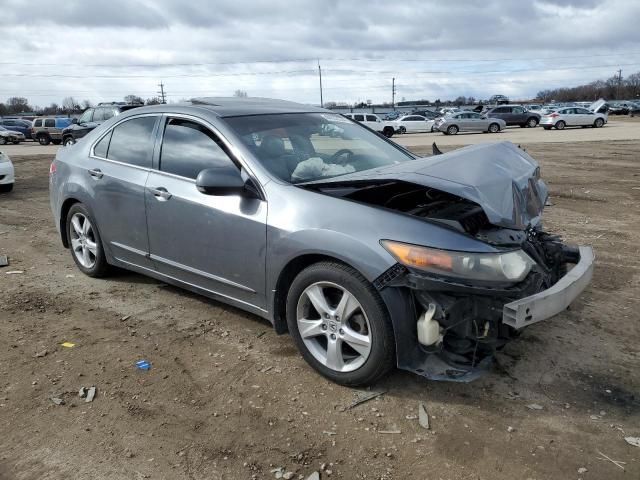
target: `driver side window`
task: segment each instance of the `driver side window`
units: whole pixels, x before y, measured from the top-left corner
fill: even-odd
[[[190,179],[195,179],[202,170],[233,163],[223,148],[222,144],[216,135],[201,124],[188,120],[177,118],[171,118],[166,122],[162,143],[159,170]]]
[[[94,110],[93,108],[86,110],[79,119],[78,122],[79,124],[91,122]]]

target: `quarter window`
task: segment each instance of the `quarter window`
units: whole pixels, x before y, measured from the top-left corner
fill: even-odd
[[[224,165],[229,165],[232,161],[223,149],[220,141],[211,131],[198,123],[182,119],[173,118],[167,122],[164,133],[160,159],[160,167],[161,171],[188,178],[195,179],[202,170]]]
[[[111,139],[112,131],[106,135],[95,145],[94,150],[94,155],[102,158],[106,158],[110,140]]]
[[[34,127],[42,127],[42,119],[36,119],[33,124]]]
[[[55,119],[45,119],[44,122],[44,127],[55,127]]]
[[[366,118],[367,121],[371,122],[375,122],[377,121],[377,117],[373,115],[367,115]]]
[[[152,135],[157,117],[153,116],[146,116],[131,119],[120,124],[113,129],[108,150],[107,158],[113,160],[141,167],[150,168],[151,164],[153,145]]]

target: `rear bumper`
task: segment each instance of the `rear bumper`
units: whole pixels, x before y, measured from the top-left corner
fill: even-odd
[[[587,246],[579,246],[580,260],[572,269],[550,288],[530,296],[505,304],[503,308],[503,323],[517,329],[527,326],[554,316],[563,311],[575,300],[591,281],[593,272],[594,254],[592,248]]]

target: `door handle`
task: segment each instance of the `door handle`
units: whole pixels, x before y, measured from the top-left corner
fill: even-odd
[[[89,175],[97,179],[101,179],[104,175],[104,173],[99,169],[92,169],[88,170]]]
[[[160,201],[165,201],[171,198],[172,194],[168,192],[166,188],[162,187],[158,187],[156,188],[151,188],[149,189],[156,199]]]

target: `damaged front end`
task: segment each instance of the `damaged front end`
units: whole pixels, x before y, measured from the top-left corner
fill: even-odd
[[[503,143],[466,148],[386,169],[309,186],[323,193],[393,211],[450,229],[453,235],[466,235],[491,246],[494,253],[463,252],[431,248],[427,237],[421,246],[394,239],[381,239],[381,244],[398,262],[377,278],[374,284],[388,305],[402,303],[404,311],[391,313],[396,339],[398,367],[432,379],[462,381],[472,381],[491,365],[494,353],[519,334],[521,328],[561,313],[591,281],[594,257],[590,247],[574,247],[564,244],[560,237],[543,231],[540,219],[548,195],[546,186],[539,177],[539,165],[525,152],[512,144]]]

